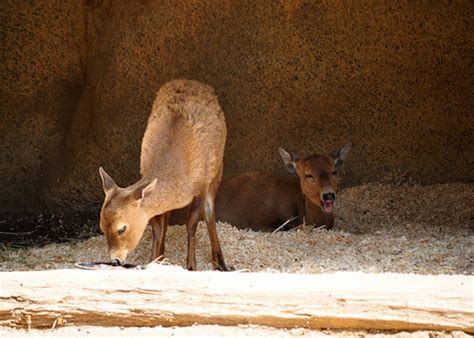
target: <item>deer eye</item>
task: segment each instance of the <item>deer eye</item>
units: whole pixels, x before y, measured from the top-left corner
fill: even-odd
[[[306,173],[305,178],[310,181],[315,181],[315,177],[313,175],[307,174]]]
[[[127,228],[126,224],[125,226],[124,224],[118,231],[118,235],[121,236],[124,234]]]
[[[333,172],[332,173],[333,176],[337,176],[337,172],[335,171]]]

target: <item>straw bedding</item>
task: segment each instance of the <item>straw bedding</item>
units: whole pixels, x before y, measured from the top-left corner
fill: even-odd
[[[433,274],[473,274],[474,204],[474,184],[443,184],[427,186],[372,183],[344,190],[338,195],[336,225],[333,231],[318,229],[311,231],[307,228],[272,234],[238,230],[228,224],[218,223],[218,231],[226,262],[238,270],[311,273],[342,271],[390,272]],[[84,241],[49,245],[26,249],[0,248],[0,271],[67,268],[72,268],[76,262],[107,260],[106,244],[102,235]],[[186,231],[184,226],[171,226],[168,231],[166,242],[166,262],[184,266],[186,258]],[[198,270],[211,269],[210,258],[210,246],[205,225],[199,224],[197,236],[197,256]],[[130,258],[129,263],[143,264],[147,262],[151,253],[151,234],[148,228],[136,252]]]

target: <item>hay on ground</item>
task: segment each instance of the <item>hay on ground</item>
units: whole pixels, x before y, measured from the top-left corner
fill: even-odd
[[[319,229],[309,232],[301,229],[273,234],[239,230],[228,224],[218,223],[218,231],[226,262],[236,268],[257,272],[262,271],[305,273],[318,273],[340,271],[388,272],[431,274],[473,274],[474,212],[474,184],[442,184],[427,186],[407,185],[403,186],[374,183],[343,190],[338,196],[335,230],[330,231]],[[72,268],[76,262],[108,260],[104,236],[100,236],[76,243],[51,244],[40,248],[20,249],[0,248],[0,271]],[[171,226],[167,233],[165,258],[169,263],[185,266],[186,254],[186,231],[184,226]],[[210,261],[210,246],[205,225],[199,224],[197,234],[197,262],[199,270],[212,269]],[[148,262],[151,252],[151,232],[148,228],[138,248],[129,259],[129,263],[142,264]]]

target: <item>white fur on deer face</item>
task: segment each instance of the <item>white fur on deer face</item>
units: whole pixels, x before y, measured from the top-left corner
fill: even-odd
[[[100,214],[100,228],[106,237],[111,261],[116,264],[123,265],[129,253],[136,248],[151,217],[147,211],[145,203],[155,188],[157,180],[155,179],[150,183],[140,185],[137,187],[121,188],[117,186],[110,176],[100,167],[100,174],[102,179],[103,187],[106,196]]]

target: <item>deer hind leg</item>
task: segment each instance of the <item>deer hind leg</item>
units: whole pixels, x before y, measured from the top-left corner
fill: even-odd
[[[152,226],[152,250],[151,261],[157,260],[162,260],[164,256],[165,244],[165,239],[168,223],[170,212],[163,213],[165,214],[155,216],[149,221]]]
[[[226,266],[220,245],[216,228],[215,209],[215,198],[220,181],[220,174],[210,185],[204,200],[204,219],[205,219],[211,244],[211,248],[212,262],[215,270],[226,271],[232,270]]]
[[[196,271],[197,269],[195,252],[196,246],[196,240],[195,235],[198,222],[202,217],[203,200],[201,196],[199,196],[194,198],[193,202],[190,205],[188,217],[186,226],[187,228],[188,250],[187,253],[187,261],[186,266],[189,271]]]

